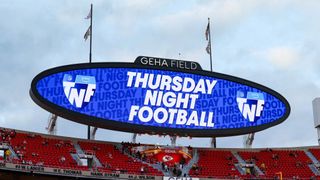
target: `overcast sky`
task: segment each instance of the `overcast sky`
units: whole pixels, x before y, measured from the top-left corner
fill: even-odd
[[[94,5],[93,20],[93,61],[98,62],[131,62],[139,55],[173,58],[179,58],[196,61],[205,69],[209,70],[209,57],[205,51],[206,43],[204,34],[208,17],[212,19],[213,63],[214,71],[241,77],[262,84],[275,90],[288,99],[292,109],[291,114],[285,122],[256,134],[253,147],[284,147],[317,145],[317,134],[313,124],[312,100],[320,95],[320,22],[320,1],[316,0],[301,1],[295,0],[225,0],[173,0],[145,0],[65,1],[52,0],[48,1],[24,0],[10,1],[0,0],[0,11],[2,16],[0,26],[0,75],[2,83],[0,87],[0,126],[10,128],[46,133],[45,127],[50,113],[37,106],[31,99],[29,95],[29,89],[32,78],[42,71],[52,67],[75,63],[86,62],[88,58],[89,43],[84,41],[83,36],[89,25],[89,21],[83,18],[88,14],[91,1]],[[58,118],[58,135],[86,138],[86,126]],[[97,139],[109,141],[130,141],[132,134],[99,129],[96,134]],[[217,138],[218,147],[242,147],[243,135],[225,138]],[[181,138],[176,141],[178,145],[210,146],[210,138]],[[144,143],[151,143],[170,144],[169,137],[162,138],[147,136],[138,136],[137,140]]]

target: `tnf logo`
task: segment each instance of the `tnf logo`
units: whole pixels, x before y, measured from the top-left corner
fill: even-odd
[[[252,92],[248,92],[238,91],[237,94],[237,99],[238,107],[240,111],[245,119],[251,121],[249,122],[254,122],[259,119],[263,110],[265,101],[264,102],[264,97],[262,93]]]
[[[86,106],[90,101],[91,98],[94,94],[96,88],[96,84],[95,77],[93,76],[88,76],[78,75],[74,76],[69,74],[65,74],[63,78],[63,82],[64,92],[67,98],[72,105],[78,108],[82,108]]]

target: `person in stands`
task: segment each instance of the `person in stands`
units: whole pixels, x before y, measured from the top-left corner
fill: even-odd
[[[264,162],[262,162],[260,166],[260,169],[264,174],[266,170],[266,166]]]
[[[141,166],[140,171],[141,174],[144,174],[144,166]]]
[[[64,156],[61,156],[60,161],[62,163],[64,163],[66,159]]]
[[[251,175],[251,171],[250,168],[246,167],[246,173],[247,175]]]
[[[106,162],[105,164],[105,168],[110,169],[111,167],[111,165],[110,164]]]
[[[5,158],[7,161],[11,161],[11,152],[8,148],[5,152]]]
[[[278,154],[274,153],[276,154],[272,154],[272,159],[276,160],[280,159],[279,158]]]

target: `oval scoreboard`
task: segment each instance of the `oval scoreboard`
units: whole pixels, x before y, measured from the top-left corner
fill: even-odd
[[[283,122],[288,116],[290,112],[290,107],[286,99],[276,92],[264,86],[239,78],[223,74],[199,70],[166,69],[162,67],[147,66],[131,63],[85,63],[58,67],[44,71],[33,79],[30,92],[32,99],[39,105],[50,112],[67,119],[77,122],[97,127],[116,130],[139,133],[164,134],[202,137],[239,135],[259,131]]]

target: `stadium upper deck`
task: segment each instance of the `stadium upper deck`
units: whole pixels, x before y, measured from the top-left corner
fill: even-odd
[[[67,176],[72,177],[130,179],[161,179],[164,177],[186,177],[201,178],[236,179],[250,178],[263,179],[278,178],[282,177],[288,179],[296,178],[301,179],[320,178],[319,171],[320,147],[314,147],[282,148],[244,149],[217,149],[186,147],[176,147],[152,145],[125,143],[115,143],[80,139],[47,135],[10,129],[0,128],[1,139],[0,154],[2,172],[10,172],[30,173],[38,175],[42,174],[53,175],[56,177]]]

